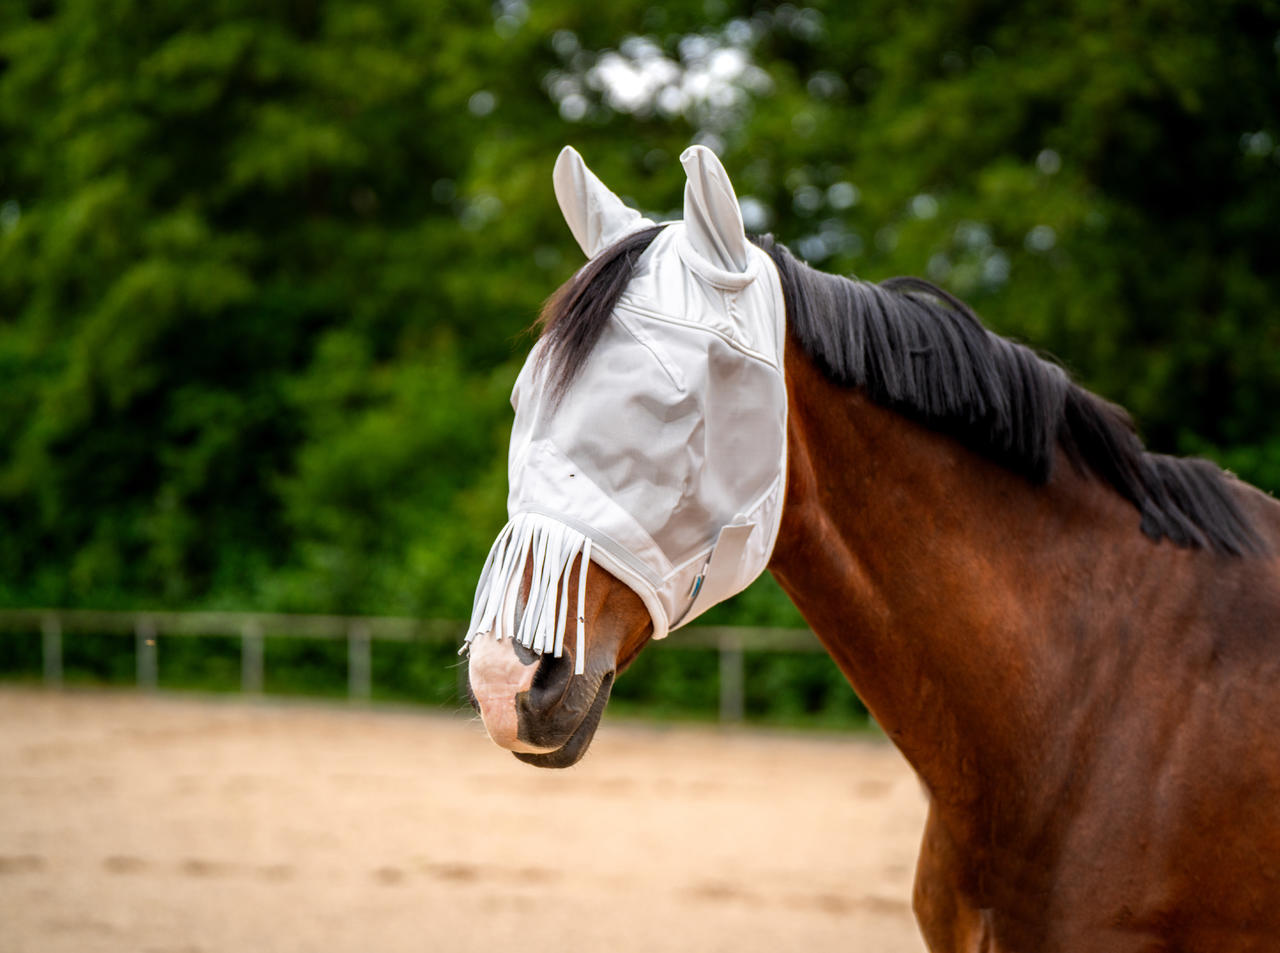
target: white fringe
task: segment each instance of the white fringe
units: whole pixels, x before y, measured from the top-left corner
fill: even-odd
[[[472,616],[464,642],[469,645],[477,636],[493,634],[498,641],[508,634],[536,653],[552,652],[557,659],[562,656],[568,609],[570,577],[575,559],[581,554],[577,592],[575,674],[583,675],[585,659],[585,586],[592,545],[588,537],[550,518],[530,513],[521,513],[503,528],[489,553],[478,581]],[[512,631],[520,585],[531,558],[531,587],[517,633]]]

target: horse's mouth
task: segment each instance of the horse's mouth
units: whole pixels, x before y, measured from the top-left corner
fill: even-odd
[[[512,752],[516,758],[531,765],[546,768],[565,768],[576,764],[586,752],[596,732],[611,692],[614,674],[610,671],[602,679],[593,702],[581,721],[563,745],[557,749],[546,753]]]

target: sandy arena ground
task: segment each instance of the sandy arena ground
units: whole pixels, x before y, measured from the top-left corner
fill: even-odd
[[[99,693],[54,693],[0,687],[0,951],[7,953],[314,953],[608,952],[621,953],[875,950],[887,953],[923,950],[909,907],[911,877],[925,808],[919,787],[892,747],[868,740],[770,735],[743,731],[605,723],[584,763],[565,772],[534,770],[491,745],[475,720],[415,712]]]

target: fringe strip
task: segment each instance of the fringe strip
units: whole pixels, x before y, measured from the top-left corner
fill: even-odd
[[[585,659],[585,586],[592,545],[590,538],[554,520],[538,514],[522,513],[513,518],[502,530],[489,553],[479,578],[472,615],[465,639],[467,646],[478,636],[493,634],[499,640],[508,634],[533,651],[542,654],[549,651],[561,658],[568,611],[570,577],[575,559],[581,554],[577,592],[575,674],[583,675]],[[517,632],[513,632],[520,585],[531,558],[532,562],[531,588]]]

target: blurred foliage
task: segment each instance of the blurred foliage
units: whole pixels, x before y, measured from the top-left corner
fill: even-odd
[[[1280,1],[1086,0],[905,4],[874,0],[779,5],[729,1],[611,3],[300,0],[275,6],[236,0],[16,0],[0,7],[0,605],[215,607],[464,617],[483,555],[504,520],[507,396],[540,303],[580,262],[548,182],[555,153],[569,141],[631,202],[661,216],[678,209],[683,179],[675,156],[693,140],[716,147],[740,190],[749,226],[773,232],[819,267],[872,279],[922,273],[972,302],[992,327],[1056,355],[1088,386],[1132,409],[1153,448],[1209,455],[1270,491],[1280,487],[1280,27]],[[799,617],[767,577],[707,621],[795,624]],[[823,709],[828,689],[815,682],[796,696],[799,709]]]

